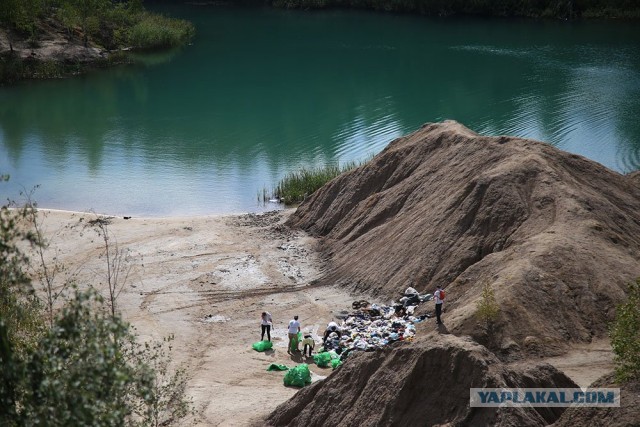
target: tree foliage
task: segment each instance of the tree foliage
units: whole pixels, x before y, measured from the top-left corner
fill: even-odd
[[[7,204],[0,209],[0,372],[0,426],[77,426],[170,425],[193,412],[192,406],[185,393],[187,378],[184,369],[170,370],[170,357],[167,342],[139,343],[131,327],[115,310],[115,301],[105,302],[102,296],[89,284],[83,291],[76,287],[73,296],[64,300],[49,325],[39,320],[48,316],[48,309],[40,303],[31,286],[25,270],[28,260],[20,248],[25,242],[45,246],[42,236],[35,236],[31,221],[35,216],[35,205],[28,204],[22,208],[11,208]]]
[[[628,301],[616,307],[616,317],[610,328],[610,333],[611,343],[614,354],[616,379],[622,382],[633,379],[640,379],[640,278],[633,283],[629,283],[628,296]]]
[[[488,328],[490,328],[497,318],[499,314],[499,306],[496,300],[494,291],[489,283],[485,283],[481,292],[480,299],[477,304],[477,309],[476,314],[479,318],[486,326]]]
[[[36,28],[36,21],[41,17],[44,12],[44,1],[40,0],[2,0],[0,3],[0,26],[10,30],[14,30],[22,32],[34,33]]]
[[[12,350],[21,354],[34,345],[35,339],[42,327],[39,314],[40,304],[33,291],[26,269],[29,260],[25,254],[20,248],[19,243],[25,243],[34,245],[39,242],[36,236],[28,226],[28,220],[35,207],[27,205],[21,208],[16,208],[14,202],[8,201],[0,209],[0,314],[4,327],[4,335],[8,341],[16,344]],[[1,175],[0,182],[8,180],[9,176]]]
[[[529,0],[270,0],[275,7],[311,9],[317,8],[346,7],[379,10],[389,12],[407,12],[431,16],[470,15],[514,17],[515,16],[557,18],[568,19],[580,17],[625,17],[636,18],[640,17],[640,6],[635,0],[537,0],[533,1]]]
[[[21,243],[35,243],[36,239],[25,225],[32,207],[28,206],[19,209],[15,208],[13,202],[9,201],[0,208],[0,367],[0,409],[0,425],[15,425],[10,421],[15,419],[19,398],[15,393],[24,375],[24,364],[20,362],[35,349],[38,340],[44,330],[39,314],[39,303],[33,292],[25,268],[28,263],[28,258],[20,247]],[[9,177],[2,174],[0,181],[7,181]]]
[[[169,47],[180,45],[192,37],[195,32],[193,25],[183,20],[169,18],[144,11],[141,0],[1,0],[0,4],[0,29],[4,29],[9,36],[11,50],[13,50],[12,32],[27,33],[37,44],[38,30],[46,19],[53,18],[65,27],[69,37],[80,37],[86,48],[91,41],[107,49],[116,49],[124,47],[147,48]]]
[[[124,398],[135,397],[143,393],[151,380],[146,369],[142,369],[134,363],[129,363],[126,350],[132,346],[134,339],[129,332],[129,326],[118,317],[113,317],[100,309],[101,297],[93,290],[83,292],[77,291],[74,297],[66,303],[62,311],[57,317],[52,328],[43,336],[34,352],[25,360],[24,375],[20,389],[13,390],[20,404],[19,419],[20,423],[28,424],[35,420],[49,420],[48,425],[68,426],[75,425],[108,426],[124,425],[126,418],[133,412]]]

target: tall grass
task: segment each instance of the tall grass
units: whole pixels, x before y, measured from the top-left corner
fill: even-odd
[[[359,162],[352,161],[341,165],[326,165],[321,167],[307,168],[303,168],[297,171],[287,174],[276,186],[271,197],[277,199],[286,205],[293,205],[299,203],[330,181],[341,174],[356,168],[368,162],[370,158]],[[267,192],[263,190],[263,203],[268,200],[265,196]]]
[[[139,20],[129,31],[129,42],[131,46],[140,49],[153,49],[170,47],[174,47],[182,44],[194,36],[195,30],[194,26],[190,22],[179,19],[168,18],[164,16],[145,12],[141,16]]]

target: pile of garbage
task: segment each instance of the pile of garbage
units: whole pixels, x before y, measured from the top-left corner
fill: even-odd
[[[355,301],[351,306],[357,310],[345,316],[338,332],[334,332],[329,335],[320,351],[333,351],[338,354],[344,359],[353,350],[372,351],[397,341],[412,340],[415,335],[415,323],[419,323],[431,315],[416,316],[412,315],[418,305],[433,298],[431,294],[420,295],[414,288],[408,288],[398,302],[387,305],[370,304],[366,301]]]
[[[371,304],[367,301],[362,300],[353,302],[352,307],[355,311],[344,316],[341,326],[331,322],[327,331],[328,335],[318,353],[313,356],[313,361],[318,367],[323,368],[330,366],[334,369],[338,368],[351,351],[373,351],[384,346],[397,341],[411,341],[416,333],[415,325],[431,315],[414,316],[415,309],[421,303],[433,299],[432,294],[420,295],[415,289],[410,287],[404,293],[399,302],[388,305]],[[286,371],[283,381],[285,386],[303,387],[311,383],[311,376],[308,365],[304,363],[292,368],[282,364],[271,363],[266,371]],[[253,349],[260,352],[269,350],[273,347],[271,341],[261,341],[253,344]],[[302,334],[298,333],[298,339],[302,339]],[[292,346],[297,347],[297,339]]]

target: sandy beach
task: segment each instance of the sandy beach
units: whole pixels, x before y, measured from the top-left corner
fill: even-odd
[[[107,227],[111,237],[110,246],[125,251],[130,271],[118,300],[119,308],[125,319],[134,325],[142,341],[175,335],[171,360],[188,371],[190,379],[187,393],[192,396],[198,414],[196,425],[218,426],[247,425],[264,416],[295,393],[298,389],[283,387],[282,372],[266,372],[269,363],[295,364],[303,362],[300,356],[289,356],[286,351],[286,325],[295,314],[299,315],[304,330],[313,332],[316,340],[335,313],[349,308],[353,299],[345,292],[335,288],[314,288],[313,281],[321,273],[322,263],[314,250],[314,240],[301,233],[291,231],[281,225],[291,210],[260,214],[150,219],[111,217]],[[74,278],[81,287],[90,284],[106,292],[106,267],[104,242],[89,222],[97,218],[96,214],[61,211],[41,210],[41,227],[50,242],[47,257],[49,263],[56,261],[67,270],[56,277],[58,285],[66,278]],[[274,351],[258,353],[250,345],[260,339],[260,313],[268,310],[274,318]],[[330,374],[331,368],[322,369],[314,365],[312,369],[314,380]]]

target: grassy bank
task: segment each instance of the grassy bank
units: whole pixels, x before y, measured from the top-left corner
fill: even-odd
[[[640,3],[631,0],[489,0],[272,0],[272,6],[283,8],[295,8],[312,9],[340,7],[377,10],[382,11],[412,13],[430,16],[474,15],[481,16],[521,17],[570,19],[581,18],[621,18],[636,19],[640,18]]]
[[[172,48],[187,43],[195,33],[195,27],[190,22],[163,16],[146,11],[139,0],[113,2],[108,0],[64,1],[50,0],[46,2],[35,0],[8,0],[0,5],[0,35],[6,34],[5,41],[10,47],[0,55],[0,83],[11,83],[22,79],[51,78],[80,73],[89,68],[103,67],[127,61],[124,51]],[[47,39],[78,46],[95,47],[109,52],[107,60],[101,55],[93,59],[69,57],[49,57],[47,53],[38,51],[42,42]]]

